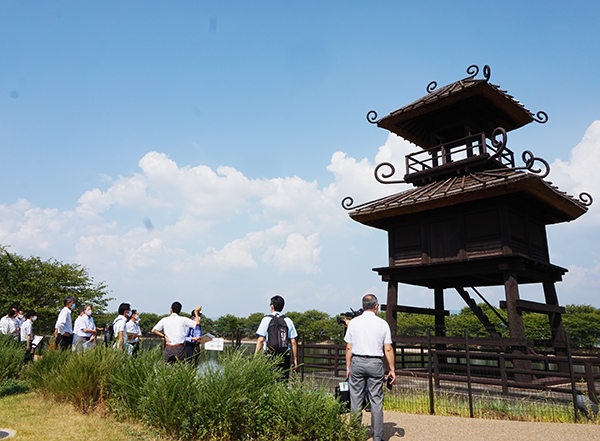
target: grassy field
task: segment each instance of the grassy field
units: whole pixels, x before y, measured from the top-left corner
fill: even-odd
[[[16,395],[0,398],[0,428],[7,428],[17,431],[17,440],[30,440],[43,441],[66,440],[79,441],[84,439],[98,441],[115,441],[136,440],[153,441],[168,440],[151,429],[135,423],[117,421],[113,416],[106,417],[98,412],[84,415],[77,411],[71,404],[60,404],[40,396],[34,392]]]

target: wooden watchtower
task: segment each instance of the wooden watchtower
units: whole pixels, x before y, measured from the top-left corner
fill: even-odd
[[[374,111],[367,113],[367,119],[417,145],[422,150],[406,155],[406,173],[402,180],[389,180],[395,173],[394,164],[382,163],[375,170],[375,178],[382,183],[411,183],[415,188],[356,206],[350,197],[341,202],[353,220],[388,232],[388,267],[373,268],[387,284],[386,318],[394,334],[397,311],[435,315],[436,335],[445,335],[445,318],[449,313],[444,306],[444,290],[453,289],[460,295],[492,336],[498,336],[497,330],[465,289],[489,286],[504,286],[506,298],[499,307],[507,309],[510,338],[525,339],[525,332],[521,312],[530,311],[548,314],[554,343],[564,338],[561,316],[565,311],[559,304],[555,285],[568,270],[550,263],[545,225],[571,221],[584,214],[592,200],[586,192],[577,199],[564,193],[544,179],[549,172],[549,163],[527,151],[521,156],[525,166],[516,166],[513,152],[507,148],[507,133],[535,121],[542,123],[548,121],[545,112],[532,113],[500,87],[490,83],[490,67],[484,66],[483,79],[476,79],[480,68],[470,65],[467,77],[438,89],[435,82],[429,83],[426,96],[379,119]],[[398,284],[413,285],[433,289],[433,310],[398,304]],[[546,303],[528,301],[520,298],[519,284],[542,284]]]

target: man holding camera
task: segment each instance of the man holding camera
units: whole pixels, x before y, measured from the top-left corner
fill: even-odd
[[[371,396],[371,423],[374,441],[381,441],[383,433],[383,391],[382,387],[385,373],[383,357],[385,356],[389,368],[388,381],[390,385],[395,383],[395,356],[392,344],[390,328],[386,321],[376,316],[379,304],[376,297],[372,294],[366,294],[362,300],[363,314],[354,318],[349,322],[344,340],[346,341],[346,357],[347,375],[349,379],[350,399],[352,412],[362,412],[361,408],[364,398],[366,385]]]

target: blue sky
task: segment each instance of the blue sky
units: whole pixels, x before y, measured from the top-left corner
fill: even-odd
[[[386,234],[352,222],[338,203],[349,194],[359,203],[403,189],[375,183],[371,172],[378,162],[391,159],[398,164],[415,147],[366,122],[365,115],[372,108],[382,116],[424,95],[427,84],[434,79],[440,86],[467,76],[465,70],[470,64],[491,65],[491,82],[507,90],[532,111],[545,110],[549,116],[548,124],[531,124],[509,134],[508,147],[518,154],[527,148],[552,163],[549,179],[571,194],[587,191],[599,200],[584,217],[572,223],[548,227],[553,263],[571,270],[557,289],[561,303],[584,303],[600,307],[599,211],[600,187],[596,164],[600,157],[600,4],[596,2],[382,2],[181,1],[25,2],[0,1],[0,242],[14,252],[85,264],[96,281],[105,280],[117,302],[128,301],[142,311],[164,312],[175,298],[189,308],[200,302],[209,317],[231,313],[242,316],[267,309],[269,297],[277,293],[286,297],[288,310],[320,309],[332,314],[358,306],[363,293],[374,292],[384,299],[386,286],[370,268],[386,265]],[[399,303],[417,306],[432,306],[431,292],[402,286]],[[542,301],[541,286],[523,289],[523,298]],[[445,304],[452,310],[464,306],[457,295],[448,291]],[[503,297],[501,289],[483,290],[494,305]]]

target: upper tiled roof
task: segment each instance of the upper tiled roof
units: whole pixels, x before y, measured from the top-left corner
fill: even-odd
[[[482,131],[490,134],[496,127],[503,127],[507,132],[518,128],[530,123],[534,120],[534,114],[521,103],[498,86],[490,83],[484,79],[475,79],[468,77],[434,90],[421,98],[375,121],[377,125],[390,131],[423,148],[431,147],[431,133],[451,121],[458,115],[463,115],[462,119],[469,120],[475,127],[477,132]]]
[[[517,100],[505,90],[500,89],[500,86],[487,82],[487,80],[481,79],[477,80],[469,77],[463,79],[434,90],[423,97],[393,112],[391,112],[389,116],[395,116],[400,114],[409,112],[420,107],[429,105],[452,95],[460,93],[479,84],[484,83],[497,92],[501,96],[507,99],[513,104],[520,108],[533,119],[533,113],[524,107],[522,103]],[[377,121],[378,123],[388,117],[384,117]]]
[[[450,178],[440,181],[435,181],[423,186],[414,188],[353,207],[350,213],[350,217],[359,222],[372,226],[385,229],[381,221],[396,216],[419,212],[487,198],[522,192],[529,194],[548,207],[547,224],[569,221],[579,217],[587,211],[586,205],[579,200],[561,191],[550,182],[545,181],[538,176],[529,173],[507,169],[493,172],[478,172]]]

